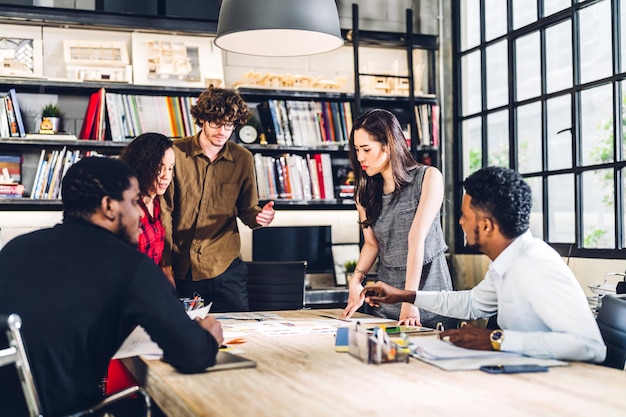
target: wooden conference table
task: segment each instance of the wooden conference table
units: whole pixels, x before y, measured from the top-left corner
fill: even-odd
[[[545,373],[506,374],[494,375],[478,371],[446,371],[412,358],[409,363],[368,365],[345,353],[335,352],[334,333],[287,335],[268,335],[261,332],[250,332],[234,352],[257,361],[257,368],[227,370],[189,375],[181,374],[162,361],[144,359],[140,357],[128,358],[123,361],[165,414],[172,417],[213,416],[403,416],[575,416],[626,416],[626,372],[578,362],[565,367],[554,367]],[[304,310],[275,312],[286,320],[320,320],[320,314],[338,315],[341,310]],[[329,318],[329,323],[348,324]]]

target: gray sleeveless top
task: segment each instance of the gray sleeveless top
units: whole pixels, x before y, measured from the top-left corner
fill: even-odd
[[[401,189],[395,201],[392,194],[383,195],[383,202],[381,215],[373,225],[373,230],[379,245],[379,264],[392,268],[401,267],[406,268],[408,248],[408,242],[407,238],[409,230],[414,219],[421,195],[423,179],[428,166],[420,166],[413,171],[414,175],[412,182]],[[447,250],[447,246],[444,240],[439,217],[437,216],[431,225],[425,240],[424,265],[432,262],[433,258]]]
[[[408,250],[408,234],[420,201],[424,176],[428,166],[420,166],[413,170],[414,179],[401,189],[394,200],[392,194],[383,195],[382,209],[381,214],[372,227],[373,231],[378,243],[379,251],[378,279],[403,290],[406,278],[406,269]],[[444,239],[439,216],[437,216],[429,228],[425,241],[423,268],[419,289],[433,291],[452,290],[452,284],[444,253],[448,248]],[[375,309],[375,313],[383,317],[398,319],[401,304],[383,305],[379,308]],[[445,321],[440,317],[424,310],[420,310],[421,321],[423,326],[434,327],[437,321]]]

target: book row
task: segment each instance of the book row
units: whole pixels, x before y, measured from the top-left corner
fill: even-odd
[[[158,132],[170,137],[183,137],[195,134],[199,129],[189,111],[198,99],[194,97],[174,96],[153,96],[120,94],[107,92],[102,88],[91,95],[79,137],[80,139],[109,140],[120,142],[129,140],[143,133],[150,132]]]
[[[294,146],[317,147],[332,144],[343,144],[347,143],[352,126],[352,111],[350,102],[309,101],[287,100],[267,100],[258,104],[257,109],[262,126],[268,142],[280,145]]]
[[[60,150],[55,150],[48,152],[44,149],[41,150],[40,156],[32,188],[30,197],[34,199],[59,199],[61,195],[61,183],[63,178],[69,167],[75,163],[83,157],[100,156],[104,156],[95,151],[87,151],[82,153],[78,150],[69,150],[64,147]]]
[[[421,104],[415,106],[415,110],[418,144],[422,146],[431,146],[435,147],[439,146],[440,141],[439,124],[439,106],[435,104]]]
[[[26,134],[21,112],[17,98],[16,89],[10,89],[8,93],[0,95],[0,137],[24,137]]]
[[[258,192],[260,200],[275,199],[304,200],[334,199],[334,178],[330,154],[316,154],[304,156],[286,153],[279,156],[266,156],[256,153],[254,157]]]

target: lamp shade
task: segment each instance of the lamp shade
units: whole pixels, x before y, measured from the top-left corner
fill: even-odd
[[[221,49],[242,54],[266,56],[296,56],[317,54],[330,51],[343,45],[337,8],[334,0],[223,0],[220,10],[215,44]]]

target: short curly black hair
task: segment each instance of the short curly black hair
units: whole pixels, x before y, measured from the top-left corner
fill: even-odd
[[[209,87],[209,89],[201,93],[196,104],[190,108],[191,114],[195,119],[195,123],[201,127],[204,121],[213,122],[225,122],[232,123],[238,127],[246,123],[252,114],[245,101],[238,93],[233,90]]]
[[[499,167],[486,167],[475,172],[466,179],[463,184],[467,194],[471,197],[471,206],[492,217],[499,226],[503,235],[509,238],[515,238],[529,229],[529,219],[532,206],[532,195],[531,190],[520,174],[510,169]]]
[[[143,195],[147,195],[160,173],[162,160],[167,149],[172,148],[173,144],[171,139],[159,133],[145,133],[138,136],[124,148],[120,154],[119,159],[127,163],[137,173],[140,190]]]
[[[103,197],[107,196],[121,202],[124,198],[123,194],[131,185],[131,179],[137,175],[130,166],[124,162],[113,158],[93,156],[83,158],[69,168],[62,181],[62,187],[61,191],[64,214],[64,218],[73,217],[87,219],[99,208]]]

